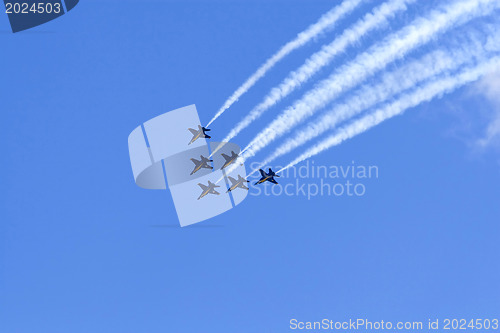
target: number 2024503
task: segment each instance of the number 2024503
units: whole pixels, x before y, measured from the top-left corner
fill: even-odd
[[[41,14],[45,13],[49,14],[53,13],[57,14],[61,12],[61,3],[43,3],[35,3],[31,4],[25,3],[6,3],[6,14]]]

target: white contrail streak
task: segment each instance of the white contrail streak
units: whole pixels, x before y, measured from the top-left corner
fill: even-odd
[[[369,50],[355,58],[352,62],[342,67],[328,78],[322,81],[319,86],[306,93],[304,97],[297,101],[274,120],[245,147],[243,159],[254,156],[258,151],[305,119],[310,116],[344,91],[360,83],[371,75],[382,69],[391,62],[404,56],[413,49],[426,43],[438,34],[474,18],[490,14],[495,8],[500,7],[500,0],[461,0],[437,10],[433,10],[430,15],[424,18],[418,18],[409,25],[388,37],[382,42],[372,46]]]
[[[251,110],[249,114],[242,119],[229,133],[222,141],[227,143],[262,115],[266,111],[303,84],[319,71],[323,67],[327,65],[339,54],[346,50],[347,47],[356,43],[357,41],[371,30],[384,26],[388,19],[393,17],[397,12],[406,10],[408,4],[416,0],[391,0],[375,8],[372,12],[367,14],[361,19],[352,25],[352,27],[344,31],[340,36],[307,59],[305,63],[296,70],[292,72],[276,87],[271,89],[263,101]]]
[[[479,38],[476,33],[471,33],[465,42],[461,37],[459,48],[437,50],[407,64],[395,71],[384,75],[380,83],[376,85],[365,85],[354,93],[345,103],[337,106],[317,119],[310,122],[306,127],[289,138],[281,145],[267,158],[263,161],[260,167],[268,164],[277,158],[289,152],[328,131],[333,129],[339,123],[354,116],[371,107],[424,81],[453,70],[457,70],[460,66],[470,63],[480,57],[484,57],[488,53],[500,51],[500,26],[495,25],[485,27],[486,36]],[[259,169],[258,167],[252,173]]]
[[[373,127],[390,118],[403,113],[407,109],[417,106],[423,102],[427,102],[446,93],[449,93],[462,86],[477,80],[482,76],[500,67],[500,57],[496,56],[488,61],[467,69],[460,71],[459,74],[447,76],[433,82],[423,87],[417,88],[414,92],[406,94],[398,100],[383,107],[363,117],[349,125],[342,128],[335,134],[325,139],[302,154],[278,172],[285,170],[334,146],[338,145],[344,141],[364,132]]]
[[[334,8],[321,17],[317,22],[311,25],[305,30],[298,34],[296,38],[286,44],[277,52],[272,56],[262,65],[258,68],[256,72],[249,77],[226,101],[206,126],[207,127],[211,124],[256,83],[260,79],[275,65],[286,56],[296,49],[304,45],[319,35],[326,30],[334,26],[337,22],[340,19],[352,11],[360,4],[361,0],[345,0],[342,4]]]

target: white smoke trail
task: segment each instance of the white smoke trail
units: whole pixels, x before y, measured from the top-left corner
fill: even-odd
[[[302,154],[280,170],[278,172],[285,170],[332,147],[338,145],[344,141],[364,132],[373,127],[390,118],[403,113],[407,109],[441,96],[446,93],[449,93],[462,86],[477,80],[482,76],[494,70],[500,69],[500,56],[496,56],[488,61],[461,71],[456,75],[447,76],[437,80],[423,87],[417,88],[414,92],[406,94],[397,100],[363,117],[349,125],[342,128],[335,134],[325,139]]]
[[[376,85],[365,85],[357,91],[344,103],[335,107],[327,113],[311,122],[302,130],[290,137],[267,158],[262,163],[260,167],[255,169],[251,174],[281,156],[304,144],[310,140],[319,136],[325,132],[334,128],[340,122],[350,118],[373,106],[422,82],[440,74],[457,69],[464,64],[470,63],[475,59],[482,57],[487,53],[500,51],[500,26],[482,26],[486,36],[477,37],[477,33],[471,33],[466,36],[466,41],[461,37],[459,48],[436,50],[417,60],[412,61],[395,71],[384,75],[380,83]]]
[[[388,19],[393,17],[397,12],[406,10],[408,4],[416,0],[391,0],[377,7],[371,12],[367,14],[350,28],[345,30],[340,36],[307,59],[305,63],[296,70],[292,72],[276,87],[271,89],[268,95],[241,120],[229,133],[222,141],[229,142],[243,130],[270,108],[276,104],[308,80],[314,75],[323,67],[329,64],[337,55],[346,50],[347,47],[357,42],[360,38],[371,30],[382,27],[386,23]]]
[[[249,77],[226,101],[206,126],[207,127],[211,124],[256,83],[260,79],[275,65],[286,56],[296,49],[304,45],[319,35],[326,30],[334,26],[338,20],[352,11],[360,4],[361,0],[345,0],[342,4],[334,8],[325,14],[315,23],[311,25],[305,30],[298,34],[296,38],[286,44],[277,52],[272,56],[262,65],[258,68],[256,72]]]
[[[304,119],[310,116],[344,91],[351,88],[364,80],[369,76],[384,68],[389,63],[404,56],[412,50],[428,42],[439,33],[443,33],[449,29],[477,17],[490,14],[495,8],[500,7],[500,0],[461,0],[437,10],[433,10],[426,18],[418,18],[409,25],[388,37],[382,42],[373,46],[366,52],[358,56],[350,63],[342,67],[328,78],[322,81],[319,86],[306,93],[304,97],[297,101],[274,120],[245,147],[243,159],[251,157],[268,144],[288,131]]]

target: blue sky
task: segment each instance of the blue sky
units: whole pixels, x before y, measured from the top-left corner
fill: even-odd
[[[377,165],[380,177],[366,181],[366,195],[359,197],[250,196],[236,208],[201,224],[180,229],[169,191],[145,191],[134,185],[127,148],[127,135],[141,123],[167,111],[195,103],[202,121],[207,123],[228,96],[271,54],[332,7],[332,1],[196,1],[88,1],[56,20],[26,32],[11,34],[6,16],[0,16],[0,34],[3,50],[1,145],[0,276],[0,332],[288,332],[290,318],[306,321],[359,319],[427,322],[427,318],[498,318],[500,306],[500,257],[499,228],[500,167],[498,146],[479,147],[474,143],[483,136],[489,121],[498,109],[491,93],[480,94],[473,84],[413,109],[313,158],[316,165]],[[362,6],[330,32],[287,57],[212,126],[213,139],[221,139],[282,77],[374,5],[369,3]],[[427,4],[418,3],[383,30],[365,37],[357,48],[351,48],[315,78],[234,139],[243,147],[273,117],[335,68],[364,48],[425,11]],[[437,40],[414,53],[419,55],[438,46],[444,40]],[[281,166],[294,157],[294,153],[276,162]],[[283,185],[294,179],[279,178]]]

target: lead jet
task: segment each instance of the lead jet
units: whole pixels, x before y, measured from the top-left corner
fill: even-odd
[[[249,181],[239,175],[237,180],[228,175],[228,177],[232,184],[230,188],[229,187],[226,193],[231,191],[237,188],[240,188],[248,190],[250,189],[243,183],[248,183]]]
[[[201,199],[202,198],[208,194],[213,194],[217,195],[221,194],[214,189],[220,187],[213,183],[209,181],[208,182],[208,186],[203,184],[199,183],[198,184],[202,189],[203,190],[201,194],[198,198],[197,200]]]
[[[274,172],[273,172],[271,168],[269,168],[269,172],[267,174],[264,170],[260,169],[259,170],[259,171],[261,175],[261,179],[254,184],[256,185],[266,182],[264,181],[268,181],[275,184],[279,184],[278,183],[274,178],[275,177],[281,177]]]
[[[204,132],[209,131],[211,130],[206,128],[199,125],[198,126],[198,130],[192,129],[193,128],[188,128],[189,131],[193,134],[193,138],[191,140],[188,145],[189,145],[201,137],[202,138],[206,138],[210,139],[211,137]]]
[[[225,168],[236,161],[236,159],[240,156],[233,151],[231,151],[231,156],[229,156],[223,153],[221,154],[225,160],[225,161],[222,167],[221,166],[221,170]]]
[[[194,159],[196,158],[191,158],[191,161],[195,164],[195,168],[193,170],[190,175],[192,175],[198,171],[202,168],[212,169],[214,168],[207,163],[212,162],[214,161],[207,158],[202,155],[200,155],[200,160]]]

